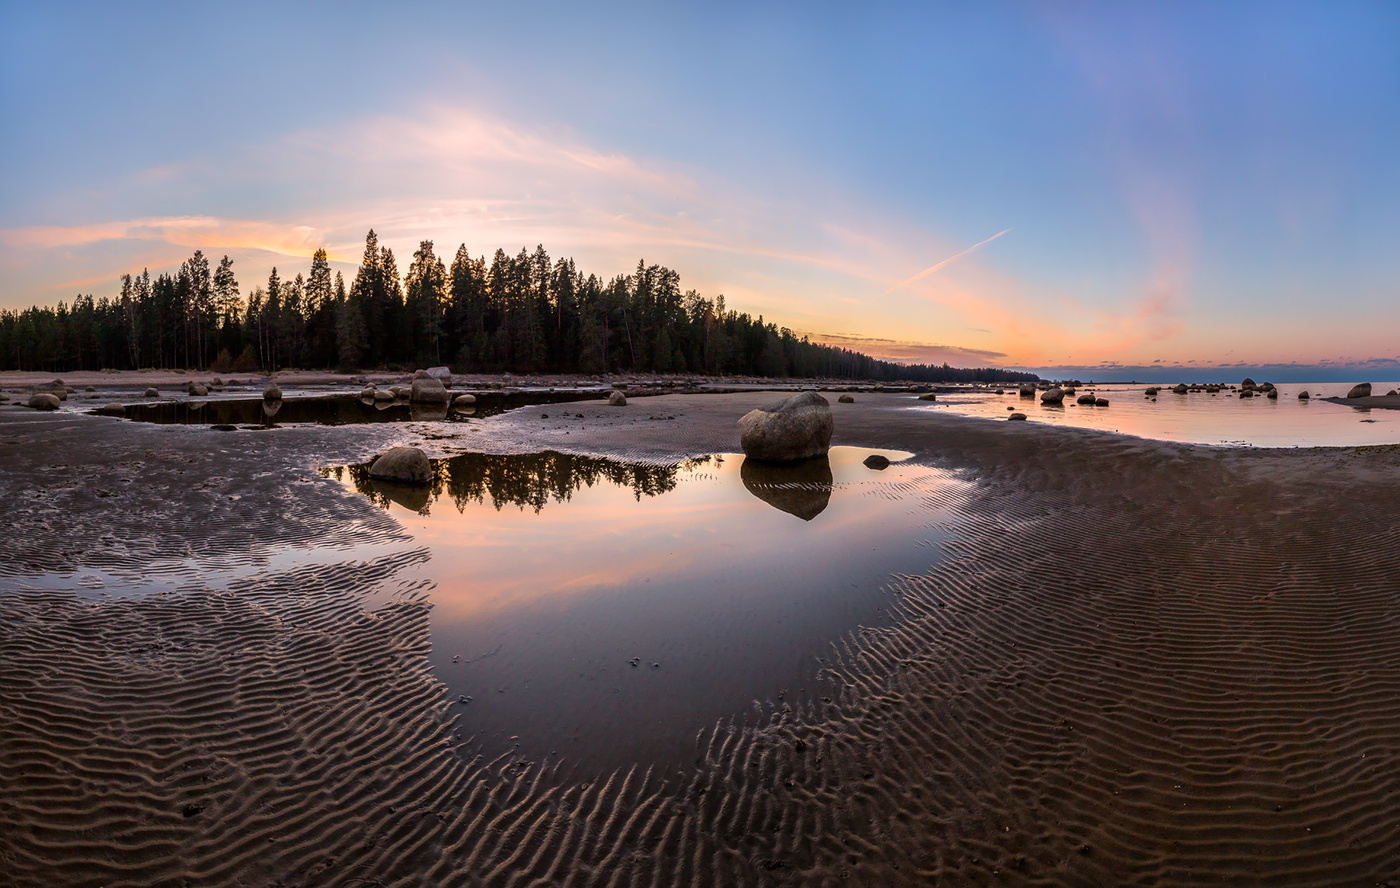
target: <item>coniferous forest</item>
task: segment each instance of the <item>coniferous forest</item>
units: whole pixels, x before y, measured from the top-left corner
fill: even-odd
[[[285,277],[276,268],[244,296],[227,255],[214,268],[199,250],[173,274],[123,274],[117,297],[78,296],[71,304],[0,311],[0,370],[205,369],[221,372],[268,372],[285,368],[320,369],[403,368],[447,364],[456,372],[595,373],[618,371],[925,381],[1008,381],[1036,379],[1033,374],[997,369],[893,364],[846,349],[812,342],[759,317],[727,309],[723,295],[709,300],[693,290],[682,291],[676,271],[640,261],[634,273],[605,280],[578,270],[572,259],[552,260],[542,246],[511,256],[498,249],[489,262],[460,246],[449,263],[435,253],[433,241],[423,241],[401,277],[394,252],[379,245],[373,229],[367,235],[363,260],[348,288],[340,272],[332,274],[325,250],[315,252],[308,273]]]

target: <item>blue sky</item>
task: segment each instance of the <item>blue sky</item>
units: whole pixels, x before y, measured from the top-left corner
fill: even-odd
[[[194,249],[233,256],[243,287],[308,267],[310,253],[323,244],[349,273],[370,226],[404,261],[424,238],[449,255],[464,241],[473,254],[541,244],[605,276],[629,271],[640,257],[677,268],[684,284],[796,329],[890,357],[1033,367],[1302,365],[1335,367],[1400,358],[1390,319],[1400,273],[1400,6],[1274,3],[758,4],[429,4],[47,5],[5,4],[0,16],[0,102],[9,125],[0,146],[0,308],[115,293],[121,272],[173,268]]]

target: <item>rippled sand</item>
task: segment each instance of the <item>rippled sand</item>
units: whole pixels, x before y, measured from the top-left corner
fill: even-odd
[[[733,421],[764,394],[653,398],[619,411],[583,404],[584,421],[564,425],[521,410],[442,434],[435,426],[218,433],[0,408],[4,550],[0,569],[0,873],[14,885],[346,884],[1082,885],[1371,884],[1399,878],[1400,706],[1400,456],[1395,448],[1269,451],[1198,448],[1032,423],[1009,424],[908,410],[902,397],[865,395],[837,409],[836,443],[914,451],[916,460],[966,479],[911,505],[939,517],[943,551],[926,572],[892,577],[899,619],[852,634],[837,647],[822,696],[761,702],[701,735],[693,770],[681,776],[624,769],[598,780],[516,757],[474,758],[468,711],[446,701],[428,666],[430,587],[412,578],[426,553],[380,510],[314,469],[363,459],[391,443],[425,438],[434,452],[557,449],[657,462],[734,449]]]

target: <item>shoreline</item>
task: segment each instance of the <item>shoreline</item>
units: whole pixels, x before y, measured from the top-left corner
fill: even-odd
[[[828,672],[839,691],[786,709],[773,701],[701,733],[694,771],[580,780],[531,762],[470,758],[469,712],[444,701],[424,666],[432,590],[402,585],[403,566],[426,554],[381,511],[315,472],[318,466],[362,461],[396,443],[420,444],[433,456],[548,449],[656,463],[737,449],[736,417],[772,394],[659,395],[620,410],[582,401],[568,424],[528,407],[445,430],[436,423],[288,428],[223,436],[205,430],[0,407],[7,556],[0,564],[0,747],[0,848],[17,884],[143,884],[195,874],[210,885],[252,880],[339,884],[349,877],[446,883],[621,874],[658,884],[927,884],[931,882],[1204,884],[1279,879],[1302,885],[1392,879],[1400,865],[1400,830],[1389,815],[1400,729],[1400,630],[1388,581],[1400,568],[1400,448],[1216,448],[1040,424],[1001,422],[907,410],[894,394],[837,404],[835,444],[899,450],[972,481],[972,493],[936,503],[957,513],[942,563],[923,575],[890,578],[902,604],[894,625],[858,630],[840,645]],[[154,571],[170,578],[171,593],[146,597],[83,591],[84,571],[99,579]],[[258,564],[256,578],[217,581],[223,563]],[[299,564],[270,557],[287,547],[326,554]],[[356,544],[396,547],[366,564],[357,561]]]

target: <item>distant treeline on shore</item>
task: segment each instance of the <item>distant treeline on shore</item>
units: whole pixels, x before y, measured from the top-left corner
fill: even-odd
[[[394,254],[369,231],[363,261],[348,289],[340,272],[332,274],[325,250],[315,252],[308,274],[285,280],[276,269],[244,298],[227,255],[215,269],[199,250],[174,275],[123,275],[117,298],[78,296],[71,305],[0,311],[0,370],[207,369],[223,372],[268,372],[287,367],[339,369],[449,365],[457,372],[525,372],[592,373],[614,371],[929,381],[1012,381],[1037,379],[1033,374],[998,369],[894,364],[843,348],[812,342],[761,318],[727,309],[723,296],[708,300],[693,290],[682,292],[677,272],[640,261],[634,273],[607,280],[578,271],[572,259],[552,260],[542,246],[511,257],[499,248],[490,262],[460,246],[450,266],[434,253],[433,241],[423,241],[401,279]]]

